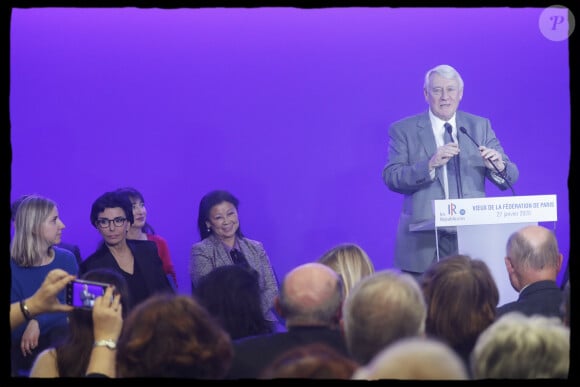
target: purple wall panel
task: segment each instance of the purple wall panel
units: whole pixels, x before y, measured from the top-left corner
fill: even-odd
[[[188,262],[191,245],[199,239],[195,224],[200,197],[211,189],[226,188],[239,197],[241,222],[246,236],[263,242],[280,278],[294,266],[317,258],[322,252],[339,242],[356,242],[366,249],[378,269],[391,267],[395,230],[402,197],[389,191],[380,178],[386,158],[388,126],[392,121],[427,109],[421,90],[425,70],[441,63],[451,64],[461,72],[466,84],[461,109],[488,117],[509,155],[520,166],[521,176],[515,190],[517,195],[558,194],[558,219],[556,231],[566,261],[570,245],[567,183],[570,154],[570,112],[568,43],[547,40],[537,27],[541,8],[334,8],[318,9],[272,8],[238,9],[33,8],[13,9],[11,24],[11,77],[10,106],[13,155],[11,199],[34,191],[56,200],[66,226],[63,240],[79,244],[84,257],[93,252],[100,237],[89,223],[90,205],[100,193],[128,184],[144,193],[152,225],[168,240],[183,294],[189,292]],[[511,195],[489,187],[489,195]]]

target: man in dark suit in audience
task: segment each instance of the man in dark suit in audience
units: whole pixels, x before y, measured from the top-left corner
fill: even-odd
[[[513,233],[507,241],[505,263],[512,286],[519,294],[518,300],[497,307],[497,318],[506,313],[513,311],[518,311],[527,315],[538,314],[562,318],[560,307],[562,300],[562,291],[557,282],[557,276],[561,268],[563,257],[559,250],[557,241],[553,232],[542,226],[534,225],[525,227]]]
[[[339,327],[343,297],[343,286],[338,274],[328,267],[318,263],[308,263],[299,266],[288,273],[283,281],[280,294],[275,300],[275,307],[280,316],[285,319],[287,331],[264,335],[255,336],[234,341],[234,356],[228,379],[259,378],[262,370],[279,355],[292,348],[316,342],[321,342],[334,348],[348,357],[348,351]]]

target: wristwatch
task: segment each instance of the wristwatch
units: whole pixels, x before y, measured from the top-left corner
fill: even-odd
[[[93,347],[106,347],[110,349],[111,350],[115,350],[116,348],[116,343],[114,340],[110,339],[104,339],[106,340],[101,340],[95,341]]]

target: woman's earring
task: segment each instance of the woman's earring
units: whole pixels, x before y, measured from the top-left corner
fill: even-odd
[[[211,233],[211,228],[207,227],[207,232],[210,233]]]

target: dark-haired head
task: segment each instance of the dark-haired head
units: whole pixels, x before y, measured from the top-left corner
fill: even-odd
[[[212,231],[207,227],[206,222],[209,222],[211,209],[215,206],[224,202],[231,203],[238,211],[239,200],[233,195],[227,191],[223,190],[214,190],[203,196],[199,204],[198,219],[197,223],[201,241],[211,235]],[[235,233],[239,237],[243,237],[240,225]]]
[[[192,294],[218,321],[234,340],[249,336],[272,333],[274,327],[264,317],[261,305],[261,292],[258,272],[252,268],[241,265],[224,265],[216,268],[200,278],[199,282]]]
[[[111,191],[103,194],[95,200],[91,208],[90,219],[92,225],[96,228],[98,228],[96,224],[99,214],[105,211],[105,209],[112,208],[120,208],[124,211],[124,215],[129,224],[133,224],[134,220],[132,208],[132,204],[128,196],[115,191]]]
[[[137,203],[142,203],[143,207],[145,205],[145,201],[144,197],[141,192],[136,189],[132,187],[121,187],[123,188],[118,188],[115,192],[119,193],[124,196],[128,197],[131,202],[132,210]],[[142,228],[141,227],[142,231],[148,234],[155,234],[154,228],[146,221]]]

